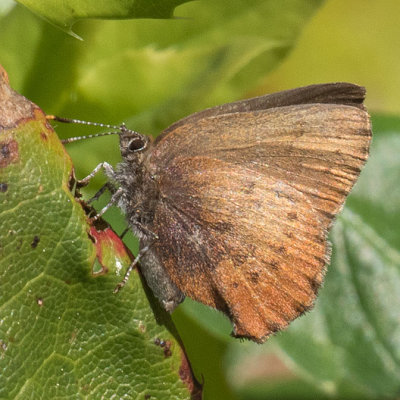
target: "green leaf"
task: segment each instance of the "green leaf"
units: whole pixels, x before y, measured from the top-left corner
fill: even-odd
[[[289,358],[291,363],[296,365],[301,374],[305,374],[314,384],[328,394],[341,398],[357,395],[366,398],[395,397],[400,389],[400,247],[400,215],[399,211],[400,191],[398,184],[400,180],[400,130],[379,130],[378,126],[374,131],[374,137],[370,158],[343,212],[337,220],[332,233],[333,253],[325,286],[321,291],[316,307],[311,313],[295,322],[285,334],[278,337],[278,342]]]
[[[60,114],[71,113],[118,123],[132,119],[136,129],[143,129],[155,133],[181,117],[206,107],[239,98],[254,87],[262,78],[280,62],[292,47],[305,23],[323,0],[284,0],[278,4],[273,0],[231,1],[228,7],[224,0],[193,2],[180,6],[181,20],[96,21],[81,22],[76,31],[86,40],[83,44],[55,30],[47,24],[34,19],[31,14],[18,6],[0,23],[0,53],[6,57],[8,71],[22,71],[16,74],[20,89],[48,112]],[[29,29],[26,36],[16,26],[21,24]],[[25,51],[17,52],[13,49],[21,43]]]
[[[147,290],[138,273],[134,273],[127,286],[120,294],[114,295],[113,290],[131,259],[119,238],[107,227],[90,227],[82,207],[69,190],[72,174],[72,163],[53,130],[49,126],[42,111],[24,98],[11,90],[4,80],[0,80],[0,371],[0,398],[8,399],[107,398],[127,398],[188,399],[197,390],[177,334],[168,314],[161,310],[156,300]]]
[[[189,0],[160,0],[156,1],[138,0],[60,0],[56,1],[52,0],[16,0],[20,3],[27,7],[32,11],[46,19],[53,24],[62,29],[75,36],[71,29],[72,25],[81,19],[91,18],[114,19],[145,18],[170,18],[173,16],[174,8]]]

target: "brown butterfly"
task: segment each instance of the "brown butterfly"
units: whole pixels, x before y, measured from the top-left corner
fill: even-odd
[[[165,309],[171,312],[186,296],[224,312],[234,324],[233,335],[261,342],[312,307],[323,280],[330,253],[327,235],[335,215],[340,211],[368,156],[371,133],[369,117],[363,105],[366,89],[349,83],[333,83],[305,87],[218,106],[194,114],[177,122],[165,130],[154,142],[148,137],[121,127],[120,145],[123,161],[115,171],[107,167],[108,175],[118,186],[112,199],[125,211],[130,228],[140,239],[140,256],[141,270],[148,284]]]

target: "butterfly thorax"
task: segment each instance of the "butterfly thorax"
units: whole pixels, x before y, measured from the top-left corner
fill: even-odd
[[[140,135],[135,132],[135,135],[129,134],[121,136],[120,143],[121,152],[123,160],[118,166],[114,177],[120,188],[121,194],[119,205],[126,215],[128,223],[135,234],[140,238],[145,238],[151,235],[151,227],[154,216],[155,208],[159,196],[156,183],[147,169],[145,161],[150,151],[151,147],[150,141],[147,136]]]

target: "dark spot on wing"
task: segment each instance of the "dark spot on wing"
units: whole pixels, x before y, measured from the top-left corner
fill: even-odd
[[[250,274],[250,279],[253,284],[257,285],[259,281],[259,273],[256,271],[252,271]]]
[[[232,253],[231,256],[233,262],[235,266],[236,267],[237,267],[244,264],[247,260],[248,259],[247,255],[241,252],[237,252],[239,253]]]
[[[278,198],[282,198],[287,199],[290,203],[294,203],[294,201],[291,195],[287,193],[284,190],[276,189],[274,191],[276,197]]]
[[[314,256],[314,257],[321,265],[325,265],[326,263],[326,259],[322,258],[323,257]]]
[[[347,165],[346,168],[349,172],[350,171],[356,175],[359,175],[361,171],[361,168],[360,167],[352,166]],[[363,158],[362,160],[364,160]]]
[[[325,243],[326,241],[326,240],[323,235],[314,235],[313,237],[316,243]]]
[[[295,212],[289,212],[287,215],[288,219],[291,220],[297,220],[298,218],[297,213]]]
[[[324,210],[321,210],[320,208],[319,212],[328,219],[330,220],[334,218],[335,216],[336,215],[328,211]]]
[[[313,291],[315,295],[317,295],[319,288],[321,284],[318,279],[314,278],[309,278],[310,287],[312,291]]]
[[[277,323],[269,323],[268,327],[271,332],[275,333],[281,330],[281,325]]]
[[[294,237],[292,232],[284,232],[285,236],[289,238],[289,239],[293,239],[293,237]]]
[[[279,253],[283,255],[286,254],[286,250],[285,246],[281,246],[277,249],[278,253]]]
[[[217,231],[222,233],[229,232],[233,227],[233,225],[231,223],[222,221],[221,222],[217,222],[213,224],[213,228]]]
[[[272,260],[269,264],[269,265],[272,269],[276,271],[277,270],[279,269],[279,262],[275,260]]]
[[[299,315],[303,315],[303,314],[311,309],[312,309],[312,305],[306,305],[298,302],[295,304],[295,308]]]
[[[250,182],[248,183],[247,183],[243,189],[243,193],[248,194],[249,194],[253,193],[255,185],[255,182]]]
[[[253,244],[248,244],[247,246],[247,250],[248,252],[251,256],[255,256],[256,250],[257,250],[257,246]]]

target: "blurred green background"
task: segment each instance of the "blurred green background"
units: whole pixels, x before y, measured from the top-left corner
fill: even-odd
[[[229,338],[230,324],[221,314],[188,300],[174,312],[173,317],[198,379],[204,382],[204,399],[291,399],[398,398],[400,394],[400,161],[400,26],[398,22],[400,3],[395,0],[356,0],[210,1],[199,1],[182,4],[174,10],[175,19],[83,20],[76,23],[72,30],[84,40],[71,36],[14,2],[4,0],[0,6],[0,62],[6,69],[13,87],[40,106],[46,113],[94,121],[119,124],[124,120],[132,129],[155,135],[179,118],[212,105],[312,83],[339,81],[350,81],[367,87],[367,105],[373,117],[374,135],[371,158],[332,233],[333,249],[332,263],[315,309],[262,346]],[[79,178],[85,176],[103,159],[115,164],[119,161],[117,138],[105,138],[68,145]],[[94,133],[87,127],[58,125],[55,130],[63,137]],[[123,219],[118,210],[111,210],[106,217],[118,233],[124,229]],[[104,179],[98,178],[88,192],[93,194]],[[135,252],[135,239],[128,235],[127,242]],[[50,20],[58,12],[45,7]]]

